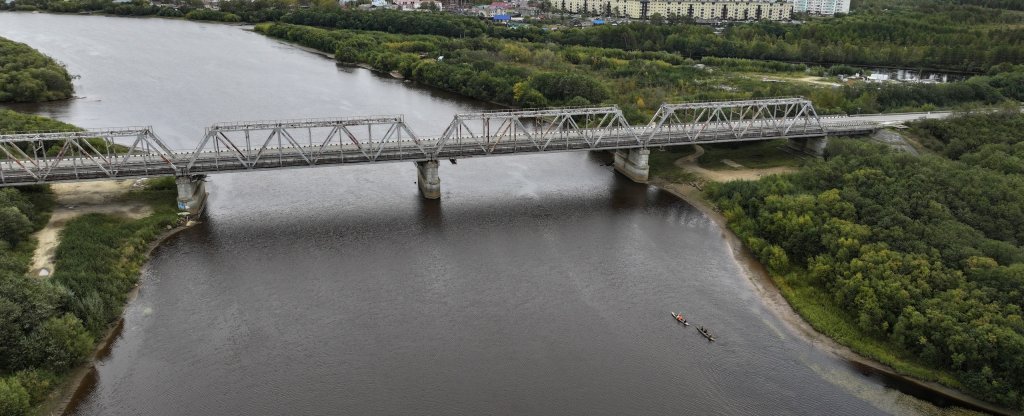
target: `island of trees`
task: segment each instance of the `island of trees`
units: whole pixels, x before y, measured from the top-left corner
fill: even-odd
[[[33,102],[59,100],[70,98],[73,93],[71,77],[62,65],[25,44],[12,41],[4,38],[0,38],[0,95],[0,102]]]

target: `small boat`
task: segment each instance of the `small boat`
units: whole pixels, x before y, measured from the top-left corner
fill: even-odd
[[[711,335],[709,331],[702,327],[698,327],[698,331],[701,335],[705,337],[710,341],[715,341],[715,338]]]
[[[677,322],[681,323],[685,326],[689,326],[690,324],[685,320],[687,319],[683,318],[681,314],[677,314],[676,312],[671,312],[671,314],[677,321]]]

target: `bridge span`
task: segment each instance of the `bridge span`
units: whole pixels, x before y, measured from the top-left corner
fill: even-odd
[[[192,151],[171,150],[150,126],[0,135],[0,187],[61,182],[167,176],[177,177],[179,208],[198,215],[206,199],[204,177],[211,173],[404,161],[417,163],[419,189],[425,198],[440,198],[438,160],[551,152],[607,150],[615,152],[615,169],[637,182],[647,182],[649,148],[707,143],[788,139],[797,150],[820,154],[828,136],[870,134],[880,127],[882,122],[862,117],[819,117],[810,101],[802,98],[777,98],[756,100],[663,104],[647,125],[631,126],[617,106],[575,107],[484,112],[455,115],[448,127],[438,136],[419,136],[405,123],[402,115],[220,123],[209,126]]]

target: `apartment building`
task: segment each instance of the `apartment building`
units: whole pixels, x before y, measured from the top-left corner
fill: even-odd
[[[664,17],[677,16],[703,20],[790,20],[793,10],[793,4],[784,0],[706,0],[702,1],[684,0],[548,0],[553,9],[577,13],[587,13],[593,15],[601,15],[642,19],[658,14]]]
[[[793,10],[796,12],[806,12],[811,14],[824,15],[847,14],[850,9],[850,0],[792,0],[793,4]]]

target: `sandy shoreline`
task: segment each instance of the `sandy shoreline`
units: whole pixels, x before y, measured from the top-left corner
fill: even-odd
[[[1005,415],[1016,415],[1020,413],[1007,408],[979,400],[960,391],[934,382],[919,380],[901,374],[889,366],[859,354],[816,330],[793,309],[772,280],[768,272],[741,240],[728,226],[725,218],[714,206],[704,199],[701,191],[692,185],[675,183],[654,179],[649,184],[668,192],[701,211],[719,227],[736,260],[768,309],[788,326],[791,332],[803,338],[819,349],[836,355],[845,360],[859,364],[874,371],[919,387],[945,397],[994,414]],[[771,169],[749,169],[744,172],[713,171],[719,176],[735,172],[731,179],[754,180],[765,175],[796,170],[791,168],[775,168]],[[694,154],[677,160],[677,165],[689,167],[703,151],[699,150]],[[708,171],[699,167],[699,171]]]
[[[59,242],[60,233],[67,222],[79,216],[91,213],[108,214],[133,219],[144,218],[152,213],[151,208],[144,203],[122,201],[115,203],[118,198],[130,190],[141,187],[142,180],[119,180],[115,181],[102,181],[78,183],[61,183],[50,185],[57,203],[47,224],[33,235],[37,242],[30,268],[30,275],[38,277],[49,276],[54,270],[54,255]]]

